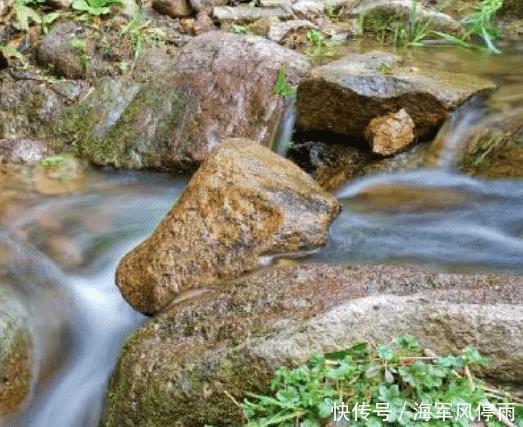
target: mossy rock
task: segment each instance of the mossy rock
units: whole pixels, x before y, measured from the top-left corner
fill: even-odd
[[[459,168],[463,172],[468,174],[492,178],[523,178],[523,111],[518,111],[484,128],[467,142],[464,152],[458,162]]]
[[[90,95],[77,105],[71,108],[57,124],[56,131],[63,145],[71,147],[80,156],[98,165],[107,165],[119,168],[136,169],[166,169],[176,162],[171,152],[170,141],[174,129],[181,124],[186,106],[185,100],[181,92],[169,85],[155,82],[139,83],[123,79],[104,78],[99,81]]]

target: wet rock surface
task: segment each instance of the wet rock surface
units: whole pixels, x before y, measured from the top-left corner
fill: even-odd
[[[326,244],[330,224],[339,212],[339,205],[336,199],[326,193],[305,173],[289,161],[252,141],[233,139],[225,142],[209,157],[195,174],[177,203],[149,238],[124,257],[117,269],[116,282],[126,300],[136,309],[149,314],[157,312],[177,297],[195,288],[202,288],[225,279],[235,277],[259,267],[263,260],[275,256],[314,250]]]
[[[28,321],[29,314],[23,304],[12,294],[3,282],[0,291],[0,416],[12,414],[23,408],[26,401],[31,392],[33,379],[32,364],[32,335],[29,330]]]
[[[344,134],[356,138],[362,138],[366,128],[372,119],[404,109],[411,118],[415,125],[414,131],[416,136],[421,138],[438,128],[453,110],[475,95],[486,94],[495,87],[492,83],[477,77],[448,72],[424,69],[410,63],[406,59],[394,54],[379,52],[371,52],[363,54],[352,54],[323,66],[313,69],[309,77],[299,84],[298,93],[299,127],[305,130],[322,130]]]
[[[312,175],[322,188],[328,191],[334,191],[343,184],[360,175],[365,165],[374,159],[372,154],[364,152],[356,148],[344,145],[309,141],[307,142],[293,144],[289,151],[288,156],[303,169]]]
[[[389,342],[394,337],[407,332],[415,335],[423,345],[439,354],[453,353],[471,344],[493,360],[483,374],[499,380],[520,381],[523,376],[523,352],[521,335],[523,330],[522,277],[439,274],[398,267],[363,266],[304,265],[260,272],[212,289],[207,293],[173,306],[134,333],[124,347],[110,384],[104,422],[104,426],[141,425],[152,417],[160,424],[167,424],[174,419],[185,425],[241,423],[241,410],[231,403],[225,391],[241,402],[246,391],[267,392],[267,383],[277,366],[303,364],[312,354],[336,351],[365,340],[375,345]]]

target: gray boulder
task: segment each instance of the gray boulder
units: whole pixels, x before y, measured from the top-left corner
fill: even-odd
[[[299,84],[297,96],[297,102],[299,113],[299,128],[306,130],[324,130],[348,135],[357,138],[363,138],[367,127],[374,118],[397,112],[403,109],[407,112],[415,125],[414,132],[417,137],[423,137],[440,126],[450,113],[473,96],[487,93],[494,89],[493,83],[475,76],[429,69],[420,64],[415,65],[399,55],[381,52],[371,52],[363,54],[351,54],[341,59],[313,69],[308,77]]]
[[[440,354],[459,351],[470,344],[492,359],[484,374],[497,379],[521,384],[523,376],[523,277],[438,274],[396,267],[306,265],[259,272],[235,281],[209,288],[205,293],[174,305],[134,333],[125,344],[110,382],[103,426],[142,426],[153,418],[157,425],[201,425],[206,424],[241,425],[242,411],[232,403],[229,395],[241,402],[246,391],[267,392],[269,379],[279,365],[292,366],[303,363],[313,354],[340,350],[365,340],[375,345],[391,342],[393,337],[406,333],[414,334],[424,346]]]

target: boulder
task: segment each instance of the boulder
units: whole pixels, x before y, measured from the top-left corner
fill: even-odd
[[[301,29],[307,29],[316,28],[316,25],[310,21],[306,20],[290,20],[288,21],[272,23],[269,28],[267,36],[272,41],[279,43],[291,32]]]
[[[253,139],[265,145],[270,145],[277,131],[285,100],[275,94],[273,89],[280,69],[286,69],[289,84],[296,84],[308,70],[309,64],[303,56],[260,37],[212,32],[198,36],[179,51],[169,71],[146,82],[134,82],[127,79],[100,79],[89,96],[72,108],[59,124],[61,139],[74,145],[84,157],[99,165],[110,165],[123,168],[146,168],[167,169],[178,172],[195,169],[223,139],[229,137],[243,137]]]
[[[340,208],[337,200],[323,191],[308,175],[292,163],[269,150],[249,140],[233,139],[226,141],[205,161],[192,178],[181,197],[150,237],[124,257],[117,269],[116,282],[126,300],[136,309],[147,314],[155,313],[175,299],[194,289],[204,288],[214,283],[239,276],[258,267],[274,257],[312,251],[326,245],[329,227]]]
[[[0,426],[4,415],[13,415],[25,408],[30,402],[36,384],[51,373],[60,357],[65,354],[65,314],[70,303],[59,290],[60,275],[54,266],[47,262],[40,252],[18,242],[4,232],[0,232]]]
[[[10,138],[8,139],[0,139],[0,163],[11,163],[34,164],[41,160],[46,156],[50,155],[52,152],[47,146],[39,140],[27,139]]]
[[[231,401],[230,396],[241,402],[247,392],[268,393],[268,381],[280,365],[293,366],[306,362],[312,354],[339,351],[366,340],[373,346],[388,343],[395,337],[405,333],[414,334],[423,346],[441,355],[457,352],[467,346],[473,346],[490,358],[490,364],[481,374],[521,384],[523,377],[523,277],[439,274],[388,266],[338,266],[313,264],[258,272],[171,307],[135,332],[124,346],[109,385],[103,426],[141,426],[153,419],[157,425],[171,425],[173,420],[182,425],[242,425],[242,412]]]
[[[297,93],[297,102],[299,113],[299,128],[306,130],[320,130],[345,134],[357,139],[362,139],[366,129],[372,119],[405,109],[415,125],[414,133],[418,137],[424,137],[438,128],[453,110],[475,95],[486,94],[495,88],[492,82],[475,76],[436,70],[426,67],[422,64],[413,65],[410,61],[396,54],[380,52],[370,52],[362,54],[351,54],[343,58],[313,69],[308,77],[300,83]]]
[[[413,143],[415,139],[414,130],[415,125],[411,118],[405,110],[401,109],[400,111],[387,114],[387,115],[375,118],[371,120],[365,131],[365,137],[371,146],[374,153],[386,156],[394,154],[404,149]]]

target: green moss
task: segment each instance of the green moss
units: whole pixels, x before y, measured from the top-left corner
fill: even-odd
[[[473,175],[489,177],[513,177],[511,178],[523,177],[523,171],[521,167],[523,163],[523,131],[518,135],[509,135],[495,131],[480,138],[476,142],[461,159],[459,163],[459,168],[464,172]]]
[[[86,158],[97,164],[131,168],[164,168],[170,157],[171,140],[174,129],[179,126],[186,110],[186,101],[176,88],[159,83],[146,83],[141,85],[131,82],[105,80],[89,98],[70,110],[58,126],[58,133],[68,140],[68,144],[74,149],[79,156]]]

